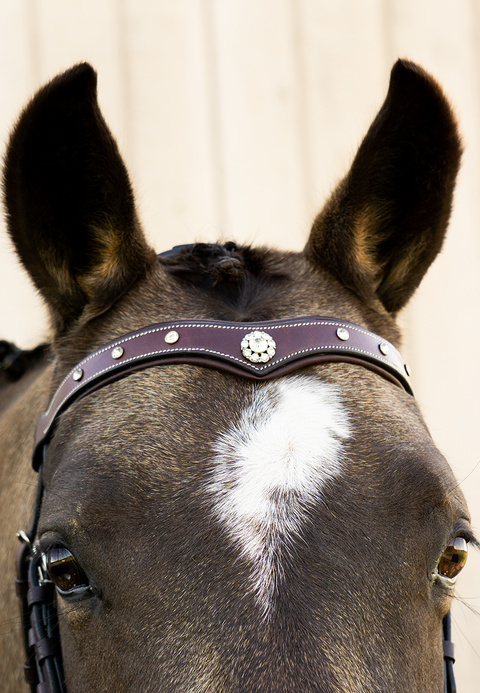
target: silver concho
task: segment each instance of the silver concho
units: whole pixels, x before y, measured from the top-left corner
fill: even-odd
[[[269,361],[275,354],[276,348],[276,344],[272,337],[266,333],[257,330],[246,335],[241,342],[241,350],[244,357],[252,363],[264,363]]]
[[[82,379],[84,372],[82,368],[78,367],[73,371],[72,377],[74,381],[78,381]]]
[[[176,343],[179,339],[179,334],[176,330],[171,330],[165,335],[164,340],[167,344],[172,344]]]
[[[117,359],[121,358],[124,353],[124,351],[123,347],[119,346],[116,346],[111,352],[111,356],[113,359]]]
[[[340,340],[344,341],[348,340],[350,336],[348,331],[347,329],[343,327],[339,327],[336,331],[337,336]]]

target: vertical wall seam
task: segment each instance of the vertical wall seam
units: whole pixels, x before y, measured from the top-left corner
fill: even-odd
[[[126,0],[116,0],[114,7],[115,7],[117,57],[118,61],[120,76],[120,102],[122,111],[121,116],[123,133],[122,136],[122,144],[130,165],[135,165],[135,155],[132,105],[133,101],[132,94],[132,82],[130,66],[131,55],[130,57],[128,30],[127,13]]]
[[[472,23],[471,21],[472,31],[472,35],[474,54],[474,87],[476,115],[478,115],[480,111],[480,23],[480,0],[470,0]],[[480,160],[480,151],[477,151],[477,160]]]
[[[297,124],[298,129],[297,140],[299,149],[300,167],[302,174],[302,195],[305,218],[310,220],[316,211],[312,209],[313,199],[313,170],[311,158],[310,131],[308,115],[308,104],[305,63],[303,45],[302,14],[301,8],[302,0],[290,0],[290,12],[292,20],[292,48],[294,67],[294,75],[296,86],[295,92],[296,96]]]
[[[32,91],[35,91],[42,84],[42,71],[40,45],[39,10],[37,0],[27,0],[26,10],[27,20],[27,27],[29,51],[30,73],[30,78]]]
[[[394,33],[393,29],[394,25],[392,3],[396,0],[379,0],[379,5],[380,19],[382,28],[383,48],[384,58],[387,74],[389,73],[389,68],[396,59],[397,57],[395,49]]]
[[[480,0],[470,0],[471,20],[471,39],[473,43],[473,83],[471,83],[471,88],[474,99],[474,105],[476,121],[478,124],[480,115]],[[480,167],[478,163],[480,160],[480,137],[475,138],[475,159],[477,163],[475,174],[480,175]],[[480,261],[480,257],[478,251],[480,246],[477,242],[475,245],[475,251],[477,251],[477,260]],[[479,211],[478,198],[476,198],[475,203],[476,211]]]
[[[213,0],[202,0],[201,7],[206,81],[209,134],[215,216],[215,225],[219,234],[225,234],[228,230],[227,193],[224,145],[224,134],[222,124],[222,115],[220,91],[219,62],[215,26]]]

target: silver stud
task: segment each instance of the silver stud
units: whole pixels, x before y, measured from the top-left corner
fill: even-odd
[[[114,348],[111,353],[111,357],[114,359],[118,359],[122,357],[124,353],[124,351],[123,347],[119,346],[118,346]]]
[[[385,355],[388,355],[390,348],[389,344],[386,342],[382,342],[379,346],[380,351]]]
[[[177,331],[173,330],[168,332],[165,336],[164,341],[168,344],[172,344],[176,343],[179,339],[179,334]]]
[[[74,381],[79,381],[83,377],[83,373],[84,373],[82,368],[76,368],[73,372],[72,377]]]
[[[343,341],[347,341],[349,338],[349,333],[347,329],[343,327],[339,327],[336,332],[338,338]]]

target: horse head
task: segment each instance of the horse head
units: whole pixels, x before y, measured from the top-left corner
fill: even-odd
[[[54,585],[67,692],[134,691],[357,693],[367,691],[440,693],[443,689],[442,621],[448,612],[472,534],[466,502],[447,463],[434,444],[412,395],[370,364],[341,358],[302,363],[294,370],[263,379],[193,361],[156,363],[129,371],[59,408],[42,449],[43,501],[33,549]],[[348,330],[381,337],[382,353],[400,347],[397,318],[443,245],[462,148],[451,109],[438,84],[418,66],[399,60],[393,68],[387,97],[358,150],[351,167],[316,218],[303,253],[225,244],[192,244],[158,258],[142,231],[127,170],[96,101],[96,74],[88,64],[77,65],[42,88],[25,108],[12,133],[5,162],[4,185],[9,231],[19,257],[49,308],[52,333],[50,362],[41,370],[21,423],[29,435],[57,388],[78,377],[105,345],[152,326],[193,325],[240,326],[237,362],[249,323],[268,325],[248,352],[254,357],[281,346],[272,324],[313,320],[346,324],[338,339],[348,341]],[[20,446],[9,445],[9,464],[29,464],[30,438]],[[208,349],[221,351],[224,342],[213,337]]]

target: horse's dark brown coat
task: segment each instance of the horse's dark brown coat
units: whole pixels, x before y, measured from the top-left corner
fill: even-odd
[[[355,365],[332,364],[304,370],[301,376],[336,387],[354,430],[345,445],[343,473],[326,486],[283,566],[283,580],[276,586],[274,610],[265,619],[248,588],[250,569],[212,514],[212,501],[204,489],[211,475],[214,444],[252,401],[252,385],[238,378],[188,366],[157,367],[127,377],[74,404],[60,419],[45,464],[46,495],[39,530],[42,544],[63,541],[85,568],[95,595],[76,603],[58,598],[68,693],[139,691],[341,693],[368,691],[440,693],[442,689],[441,621],[453,596],[429,577],[452,534],[470,535],[467,508],[450,469],[434,445],[413,399],[394,385]],[[30,375],[31,387],[20,381],[0,425],[2,448],[0,499],[3,563],[13,569],[13,532],[26,523],[31,494],[18,480],[32,483],[29,460],[34,423],[57,383],[80,358],[118,335],[171,318],[207,318],[249,321],[317,314],[335,316],[364,326],[399,344],[395,315],[411,296],[441,246],[446,229],[461,148],[453,115],[438,85],[418,67],[400,60],[393,69],[388,97],[361,146],[352,167],[314,223],[305,253],[282,253],[266,249],[200,244],[160,263],[145,240],[137,218],[128,174],[96,102],[96,75],[88,65],[80,65],[53,80],[29,103],[14,129],[6,157],[4,187],[10,233],[19,255],[50,309],[55,367],[47,364]],[[22,657],[19,639],[12,634],[5,646],[4,677],[9,693],[18,692]],[[12,581],[2,581],[7,618],[16,619]]]

